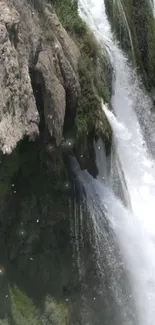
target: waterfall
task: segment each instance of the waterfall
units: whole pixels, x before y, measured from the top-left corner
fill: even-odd
[[[155,135],[154,131],[155,119],[155,115],[152,111],[153,104],[148,96],[144,90],[142,90],[143,86],[140,82],[134,70],[129,66],[127,58],[125,56],[119,48],[117,41],[114,38],[105,11],[105,5],[103,0],[97,0],[96,2],[93,0],[79,0],[79,12],[81,16],[88,24],[91,28],[101,45],[101,47],[106,48],[107,52],[108,53],[115,72],[115,79],[114,77],[115,86],[113,89],[116,95],[111,99],[117,101],[117,115],[120,113],[119,117],[120,121],[124,118],[123,123],[129,124],[128,123],[132,122],[132,127],[133,137],[138,132],[137,127],[138,120],[140,121],[144,136],[148,146],[149,151],[155,156]],[[121,105],[119,105],[119,101],[121,101]],[[124,111],[121,107],[125,107]],[[135,116],[135,119],[131,118]],[[141,138],[141,143],[143,140]]]
[[[124,24],[128,33],[129,40],[130,42],[133,59],[133,63],[135,60],[134,46],[133,44],[132,37],[130,29],[126,15],[122,4],[121,0],[117,0],[117,1],[114,0],[116,6],[117,4],[119,9],[119,10],[123,20],[124,20]]]
[[[153,10],[154,18],[155,16],[155,0],[149,0],[152,8]]]
[[[126,267],[121,256],[117,239],[107,217],[107,212],[109,213],[108,205],[112,206],[114,202],[108,198],[109,192],[107,184],[105,184],[105,179],[99,177],[96,181],[87,171],[81,170],[77,162],[73,158],[72,163],[72,168],[73,172],[76,176],[78,184],[84,189],[83,194],[85,206],[85,210],[82,218],[83,222],[79,232],[78,254],[77,257],[80,270],[80,279],[83,283],[84,295],[82,290],[81,298],[84,305],[82,309],[82,324],[97,325],[103,324],[112,325],[116,324],[123,325],[128,321],[127,325],[137,325],[135,321],[135,315],[132,296],[131,293],[131,287],[126,274]],[[90,260],[97,265],[98,285],[98,289],[94,291],[93,296],[91,285],[87,283],[87,278],[91,271],[89,268],[87,272],[87,263],[85,263],[87,256],[83,257],[84,249],[88,244],[88,236],[93,248],[89,253],[91,256]],[[123,214],[122,211],[126,211],[122,203],[120,201],[120,210],[116,208],[116,215]],[[103,147],[99,150],[97,142],[96,146],[100,152],[100,157],[98,163],[101,156]],[[102,189],[105,193],[104,202],[102,199]],[[81,242],[81,233],[83,229],[83,245]],[[94,280],[92,275],[91,278],[92,285],[94,288]],[[73,230],[77,234],[76,224]],[[81,215],[79,212],[79,225],[80,223]],[[77,245],[77,241],[75,238],[74,241],[75,246]],[[96,305],[99,307],[96,315]],[[102,169],[98,172],[101,176]],[[115,201],[115,196],[111,193],[112,196]],[[77,220],[77,213],[74,219]],[[79,246],[79,242],[81,246],[81,250]]]
[[[103,167],[103,159],[100,158],[101,154],[96,154],[99,173],[99,178],[95,181],[85,171],[81,171],[77,168],[76,173],[79,180],[85,189],[87,205],[89,212],[89,218],[93,224],[96,241],[96,249],[98,253],[98,260],[99,267],[103,274],[105,273],[104,256],[108,256],[106,262],[112,274],[110,288],[112,288],[113,297],[120,312],[120,316],[119,324],[153,325],[155,317],[155,214],[155,167],[153,159],[154,153],[151,149],[155,147],[153,133],[154,117],[151,112],[151,101],[146,94],[142,87],[134,70],[130,67],[127,59],[119,48],[117,42],[114,38],[105,11],[105,6],[103,0],[79,0],[79,9],[81,17],[87,22],[102,46],[106,48],[115,72],[115,76],[113,82],[113,94],[111,100],[112,112],[103,104],[103,108],[113,130],[114,138],[114,145],[113,162],[119,162],[117,169],[119,171],[119,181],[128,194],[130,204],[125,205],[122,198],[114,189],[110,181],[107,181],[108,177],[107,167]],[[120,263],[121,258],[125,265],[126,272],[129,281],[126,296],[120,282],[117,277],[119,272],[124,268]],[[121,257],[118,258],[114,248],[113,243],[119,246]],[[105,154],[103,147],[99,146],[103,156],[106,162]],[[106,229],[111,229],[110,234],[111,238],[118,238],[113,241],[109,240],[109,230]],[[132,288],[129,296],[130,288],[130,283]],[[104,226],[108,223],[108,228]],[[112,323],[104,322],[108,325]],[[117,321],[112,324],[117,324]]]

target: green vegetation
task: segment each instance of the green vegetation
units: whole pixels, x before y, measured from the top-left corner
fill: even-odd
[[[78,66],[79,80],[81,88],[81,94],[78,105],[77,110],[76,124],[77,132],[75,132],[78,138],[91,132],[105,131],[98,128],[99,123],[96,123],[99,117],[99,112],[101,109],[101,103],[100,98],[102,97],[105,102],[109,102],[110,98],[111,84],[111,66],[106,51],[102,51],[97,41],[88,27],[78,14],[78,0],[46,0],[42,1],[36,0],[30,0],[37,10],[41,11],[41,15],[43,15],[43,6],[48,3],[52,5],[58,16],[63,26],[80,49],[81,55]],[[50,31],[47,31],[48,40],[52,39],[52,31],[50,36]],[[107,125],[107,131],[110,135],[111,131],[108,122]]]
[[[49,1],[54,7],[59,18],[63,25],[66,30],[77,37],[81,37],[85,35],[86,29],[85,23],[82,21],[78,14],[78,1],[76,0],[65,0],[67,1],[59,0],[49,0]]]
[[[52,298],[48,296],[45,299],[44,307],[44,311],[40,313],[39,311],[30,298],[16,286],[10,286],[10,294],[11,302],[12,318],[13,320],[16,325],[46,325],[50,324],[55,325],[66,325],[68,324],[69,314],[68,307],[65,303],[59,302]],[[9,321],[7,319],[4,321],[2,321],[2,325],[8,325]],[[0,323],[1,325],[1,320]]]
[[[78,64],[78,72],[81,91],[76,111],[75,125],[73,127],[73,131],[67,130],[70,137],[77,140],[87,138],[88,134],[103,134],[109,140],[111,136],[111,129],[107,120],[101,110],[101,97],[105,102],[109,102],[111,89],[111,66],[107,54],[99,45],[97,41],[87,26],[78,15],[77,0],[30,0],[26,0],[40,12],[43,19],[45,5],[48,3],[52,4],[63,25],[79,47],[81,54]],[[49,172],[44,159],[40,156],[46,154],[45,152],[40,152],[40,148],[36,149],[35,145],[31,145],[24,140],[23,149],[19,149],[23,146],[19,145],[10,156],[3,156],[0,160],[0,197],[4,199],[16,192],[13,186],[14,180],[22,179],[23,183],[41,195],[51,188],[51,183],[56,190],[52,193],[58,198],[57,194],[62,188],[62,181],[67,178],[63,161],[62,148],[54,151],[54,158],[52,162],[52,168],[51,177],[49,177]],[[42,188],[39,184],[43,184]]]
[[[41,325],[42,323],[40,322],[39,315],[36,308],[32,302],[24,293],[20,291],[17,287],[13,286],[14,287],[10,287],[10,292],[12,311],[12,316],[14,320],[16,325]]]
[[[48,296],[45,300],[45,309],[43,319],[43,325],[51,324],[56,325],[66,325],[68,324],[69,316],[69,312],[67,304],[60,302],[58,302],[54,299]]]
[[[77,114],[76,123],[79,136],[83,133],[91,132],[96,131],[94,132],[100,131],[96,122],[98,121],[99,117],[99,109],[101,105],[101,101],[100,98],[106,98],[107,99],[108,94],[104,93],[104,89],[106,89],[107,88],[102,88],[105,84],[97,78],[97,73],[95,70],[95,66],[93,69],[91,60],[85,56],[83,58],[82,55],[79,61],[79,78],[82,91],[81,97],[79,101],[79,105]]]
[[[104,130],[99,129],[97,122],[99,118],[99,112],[101,109],[101,103],[100,98],[102,97],[106,103],[110,100],[111,68],[107,53],[102,52],[99,45],[95,38],[89,29],[79,16],[78,11],[77,0],[72,1],[70,0],[65,1],[61,0],[51,0],[52,3],[63,25],[68,32],[77,44],[80,49],[81,55],[78,66],[79,78],[81,89],[81,93],[77,110],[76,124],[78,137],[93,132],[103,132]],[[105,136],[109,136],[111,132],[109,125],[106,120],[107,125],[106,132]]]

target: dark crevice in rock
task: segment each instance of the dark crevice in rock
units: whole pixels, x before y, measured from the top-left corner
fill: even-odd
[[[74,153],[82,169],[87,169],[90,174],[94,177],[96,177],[98,172],[97,173],[97,169],[95,159],[95,153],[94,149],[93,144],[95,137],[95,135],[93,131],[92,133],[88,134],[87,137],[79,139],[79,142],[74,150]]]
[[[69,88],[64,89],[66,90],[66,108],[64,122],[64,126],[63,131],[64,133],[68,132],[69,129],[73,127],[75,123],[76,111],[77,106],[76,104],[73,108],[72,98],[73,94],[71,92]]]
[[[6,28],[8,32],[11,43],[14,45],[15,49],[17,49],[18,44],[19,40],[18,33],[18,26],[19,25],[15,24],[12,26],[11,27],[7,24],[6,23]]]
[[[43,96],[44,90],[44,86],[41,74],[37,71],[34,70],[36,69],[30,68],[29,69],[29,73],[30,75],[33,92],[35,99],[38,112],[39,112],[40,120],[39,128],[40,132],[41,133],[45,131],[45,126],[44,109],[44,101]]]
[[[41,38],[38,42],[38,44],[36,48],[35,55],[32,54],[32,57],[31,62],[32,62],[34,67],[35,67],[38,61],[39,53],[40,53],[42,49],[42,45]]]

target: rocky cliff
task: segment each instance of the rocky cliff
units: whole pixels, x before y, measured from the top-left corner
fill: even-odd
[[[71,243],[73,239],[70,230],[70,222],[73,212],[72,206],[75,199],[68,162],[70,155],[76,155],[83,169],[87,167],[94,176],[97,172],[94,161],[93,142],[95,137],[100,135],[105,139],[108,150],[111,139],[111,131],[108,123],[101,109],[101,96],[106,103],[110,100],[111,84],[111,69],[107,54],[101,50],[97,42],[85,24],[78,15],[77,2],[68,0],[64,4],[63,0],[50,2],[35,0],[8,0],[0,2],[0,101],[1,105],[0,116],[0,263],[0,296],[0,315],[2,324],[30,325],[41,324],[63,325],[73,324],[78,315],[78,305],[81,299],[77,281],[77,274],[73,272],[72,259],[73,252]]]
[[[9,153],[15,148],[17,143],[26,135],[33,139],[39,132],[38,126],[39,122],[39,114],[35,99],[37,90],[34,88],[39,86],[44,107],[44,115],[48,130],[50,135],[54,137],[57,144],[60,144],[62,136],[65,113],[67,104],[67,109],[74,109],[79,92],[79,82],[76,74],[77,70],[78,59],[81,53],[78,48],[68,35],[60,23],[55,13],[46,7],[44,14],[43,23],[37,12],[30,6],[23,2],[13,2],[7,4],[1,1],[0,6],[1,42],[0,47],[1,83],[0,81],[1,93],[0,144],[3,152]],[[67,91],[70,95],[70,102],[66,95]]]
[[[81,89],[80,84],[78,68],[79,60],[82,56],[84,52],[68,34],[61,24],[55,12],[51,6],[44,6],[41,13],[31,4],[26,1],[12,1],[0,2],[0,10],[1,14],[0,19],[1,29],[0,58],[1,78],[0,82],[1,92],[0,141],[0,147],[3,153],[10,153],[21,139],[26,136],[33,140],[39,134],[39,119],[44,116],[46,126],[49,134],[55,141],[56,145],[60,145],[62,139],[65,117],[73,121],[75,116]],[[99,71],[101,64],[101,60],[99,55],[95,59]],[[86,27],[83,32],[88,34]],[[96,56],[97,52],[94,51],[92,54]],[[101,75],[98,75],[102,82]]]

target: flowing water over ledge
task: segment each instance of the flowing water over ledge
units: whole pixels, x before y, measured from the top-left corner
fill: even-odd
[[[114,272],[113,283],[115,283],[113,293],[115,297],[116,303],[120,311],[120,324],[153,325],[155,317],[155,246],[155,167],[153,157],[155,153],[151,150],[154,146],[153,126],[154,122],[154,118],[151,113],[151,101],[142,89],[141,85],[133,69],[129,66],[128,61],[118,46],[112,35],[110,25],[106,16],[104,3],[100,0],[79,0],[79,8],[81,16],[87,22],[102,46],[106,46],[108,52],[114,69],[115,74],[113,82],[113,94],[111,100],[113,112],[109,111],[107,107],[103,104],[103,108],[108,118],[114,133],[115,157],[115,162],[119,161],[118,167],[119,172],[119,184],[122,184],[122,189],[126,187],[130,204],[126,209],[123,203],[115,194],[113,187],[104,180],[100,181],[89,181],[89,176],[84,175],[84,172],[78,172],[79,177],[85,188],[88,208],[90,217],[93,221],[95,236],[97,237],[96,248],[101,259],[103,252],[102,248],[105,244],[105,229],[103,219],[107,220],[117,239],[121,253],[132,289],[131,297],[132,303],[135,307],[136,313],[126,297],[124,301],[124,294],[121,288],[120,282],[116,281],[115,277],[118,272]],[[103,173],[103,158],[98,163],[99,175]],[[113,251],[111,260],[115,261],[114,265],[118,263]],[[104,274],[104,264],[101,263],[103,270]]]

